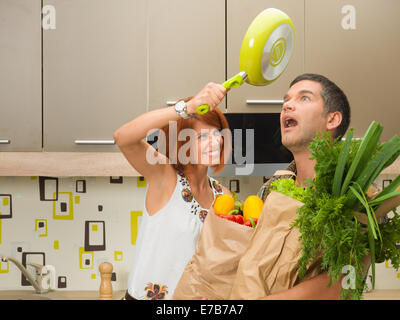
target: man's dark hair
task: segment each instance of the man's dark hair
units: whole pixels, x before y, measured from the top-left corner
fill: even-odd
[[[349,126],[350,122],[350,106],[347,98],[343,91],[334,83],[330,80],[324,76],[317,74],[308,73],[297,76],[291,83],[290,86],[291,87],[296,83],[303,80],[309,80],[314,81],[320,83],[322,87],[321,96],[324,102],[324,109],[326,113],[336,112],[337,111],[342,114],[342,121],[340,125],[336,128],[335,134],[335,138],[339,137],[343,137],[347,130]]]

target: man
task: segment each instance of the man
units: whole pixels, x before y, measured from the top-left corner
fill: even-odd
[[[310,154],[308,147],[318,131],[325,131],[329,130],[334,138],[343,136],[348,128],[350,120],[350,108],[346,96],[335,84],[323,76],[312,74],[305,74],[298,77],[292,82],[284,100],[281,116],[281,126],[282,142],[293,154],[294,160],[287,169],[295,173],[285,178],[295,178],[298,185],[304,185],[307,178],[315,177],[314,169],[315,161],[309,160]],[[302,282],[285,291],[265,297],[255,297],[266,299],[340,299],[341,279],[329,287],[327,286],[330,279],[327,273],[320,273],[316,276]],[[282,176],[274,177],[261,188],[259,195],[263,200],[268,196],[270,181]],[[246,273],[240,278],[240,282],[251,283],[246,280]],[[246,292],[244,295],[233,299],[249,299]],[[236,288],[239,296],[243,287],[239,284]],[[246,289],[253,290],[250,284]],[[188,279],[194,275],[189,272]]]
[[[281,126],[282,144],[292,152],[294,160],[286,169],[297,174],[297,183],[304,184],[306,177],[314,177],[314,169],[315,161],[309,160],[310,154],[308,146],[315,136],[318,131],[331,131],[332,138],[343,137],[348,128],[350,121],[350,107],[347,98],[343,92],[339,87],[324,76],[315,74],[304,74],[297,77],[290,85],[290,89],[284,97],[283,106],[281,114]],[[274,176],[263,185],[259,191],[259,195],[264,201],[268,193],[270,184],[279,177]],[[291,178],[293,177],[286,176],[283,178]]]
[[[309,160],[310,154],[308,147],[318,131],[330,131],[333,139],[344,135],[349,126],[350,120],[350,108],[347,98],[341,89],[335,84],[325,77],[317,74],[304,74],[299,76],[291,83],[288,91],[285,95],[281,115],[281,126],[282,144],[292,152],[294,160],[286,169],[292,171],[294,175],[280,176],[274,176],[261,187],[258,195],[264,200],[268,195],[271,182],[279,178],[290,178],[295,179],[298,185],[304,185],[306,178],[315,178],[314,170],[315,160]],[[341,279],[327,288],[330,277],[325,272],[309,280],[302,282],[286,291],[264,297],[264,299],[340,299]]]

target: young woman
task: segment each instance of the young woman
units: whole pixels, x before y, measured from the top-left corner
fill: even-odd
[[[139,229],[137,243],[134,249],[133,263],[128,282],[128,288],[125,299],[170,299],[186,265],[194,253],[196,244],[203,222],[217,195],[231,192],[207,175],[208,168],[213,166],[215,174],[224,168],[224,158],[230,150],[230,141],[221,134],[221,130],[229,128],[226,118],[217,107],[225,96],[226,90],[222,85],[209,83],[194,97],[179,101],[175,106],[156,110],[143,114],[119,128],[114,134],[114,138],[121,151],[129,162],[148,182],[142,219]],[[162,145],[157,151],[144,140],[150,131],[157,128],[162,130],[166,139],[165,154],[161,153]],[[210,111],[203,115],[196,114],[197,107],[204,104],[210,105]],[[182,136],[186,136],[186,140],[181,142]]]

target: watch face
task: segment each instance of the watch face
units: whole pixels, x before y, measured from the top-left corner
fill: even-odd
[[[180,101],[176,104],[175,109],[179,112],[183,112],[185,108],[186,105],[184,101]]]

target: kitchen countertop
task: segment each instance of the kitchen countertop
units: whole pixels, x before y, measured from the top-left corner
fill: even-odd
[[[0,290],[0,300],[99,300],[99,291],[80,291],[58,290],[42,294],[37,294],[32,290]],[[126,291],[122,290],[123,291],[113,291],[113,300],[120,300],[124,296]]]
[[[364,300],[400,300],[400,290],[372,290],[372,291],[364,293]]]
[[[37,294],[32,290],[0,290],[0,300],[99,300],[99,291],[67,291],[59,290],[43,294]],[[364,300],[400,300],[400,290],[373,290],[364,294]],[[125,294],[126,290],[122,290],[118,291],[113,291],[113,300],[121,300]]]
[[[121,152],[0,152],[0,161],[2,165],[0,169],[0,176],[140,176],[140,174],[130,165]]]
[[[121,152],[0,152],[0,176],[141,176],[128,162]],[[400,156],[392,165],[383,170],[381,174],[396,174],[400,173]]]

